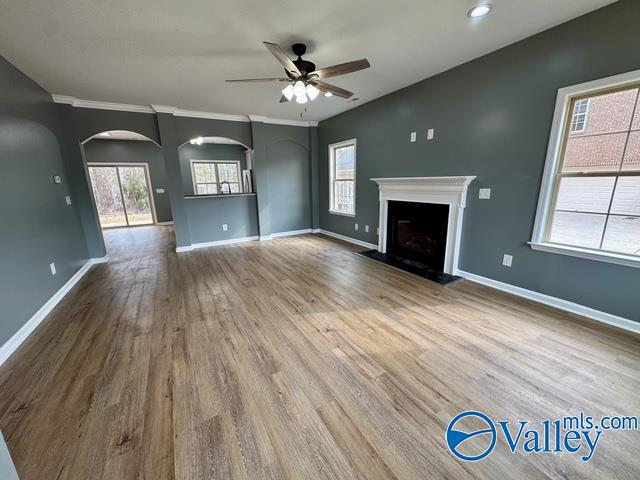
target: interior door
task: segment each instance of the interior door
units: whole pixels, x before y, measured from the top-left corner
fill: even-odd
[[[153,224],[154,220],[152,200],[150,193],[150,184],[146,166],[130,165],[89,165],[89,172],[101,226],[103,228],[123,227]]]

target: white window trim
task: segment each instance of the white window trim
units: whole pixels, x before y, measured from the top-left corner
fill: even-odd
[[[197,185],[195,173],[194,168],[194,163],[235,163],[237,166],[239,182],[239,193],[244,193],[243,188],[242,173],[240,161],[236,160],[219,160],[197,159],[190,159],[190,168],[191,172],[194,195],[198,195],[197,190]],[[216,194],[200,194],[203,195],[224,195],[219,192]],[[220,182],[215,182],[219,188]]]
[[[532,249],[598,261],[640,268],[640,258],[636,256],[621,254],[599,250],[558,244],[547,241],[546,235],[551,217],[554,192],[555,180],[560,165],[565,132],[573,117],[573,113],[570,109],[573,98],[596,93],[605,90],[628,86],[640,83],[640,70],[559,89],[557,97],[551,132],[534,225],[532,239],[529,244]]]
[[[331,144],[328,145],[329,175],[329,207],[328,209],[329,213],[353,218],[356,217],[356,189],[357,155],[357,141],[356,138]],[[343,147],[353,145],[355,150],[354,155],[354,165],[353,180],[354,184],[353,193],[353,197],[354,213],[348,213],[340,211],[334,209],[334,187],[335,163],[332,158],[332,149]]]

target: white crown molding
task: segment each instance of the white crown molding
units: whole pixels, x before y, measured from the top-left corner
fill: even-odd
[[[248,115],[225,114],[219,113],[196,111],[179,109],[175,109],[174,115],[180,117],[197,118],[219,120],[242,122],[250,122],[250,119]]]
[[[150,105],[150,106],[154,112],[155,113],[165,113],[169,114],[174,115],[176,111],[176,108],[171,106],[157,105]]]
[[[151,106],[147,106],[117,103],[97,101],[78,99],[74,97],[53,94],[52,97],[55,103],[69,104],[74,107],[108,110],[115,111],[122,111],[138,113],[155,113]]]
[[[305,127],[314,127],[318,126],[318,121],[301,121],[275,118],[250,114],[246,115],[229,114],[199,111],[181,109],[176,107],[163,105],[137,105],[88,100],[79,99],[71,96],[52,94],[53,103],[66,104],[79,108],[87,108],[118,111],[124,111],[138,113],[149,113],[153,114],[164,113],[180,117],[195,118],[241,122],[259,122],[271,124],[296,126]]]
[[[305,127],[314,127],[318,126],[318,121],[301,121],[295,120],[281,119],[259,115],[249,114],[248,117],[253,122],[259,122],[272,124],[285,125]]]

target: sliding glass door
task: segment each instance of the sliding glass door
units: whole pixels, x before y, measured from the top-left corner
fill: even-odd
[[[153,203],[151,193],[149,177],[146,165],[133,165],[129,164],[115,165],[104,165],[90,164],[89,172],[100,221],[102,228],[125,227],[130,226],[154,224]]]

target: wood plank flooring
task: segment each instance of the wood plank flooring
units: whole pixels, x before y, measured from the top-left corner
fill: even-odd
[[[22,480],[48,479],[305,479],[638,478],[640,471],[640,432],[605,432],[591,461],[586,464],[573,455],[513,455],[500,439],[493,453],[478,463],[457,460],[446,448],[444,437],[449,420],[463,410],[477,409],[496,419],[542,419],[586,411],[592,415],[640,413],[640,339],[467,281],[445,288],[354,254],[359,248],[324,237],[310,235],[212,248],[177,255],[170,226],[106,232],[111,262],[96,266],[0,371],[0,424]]]

